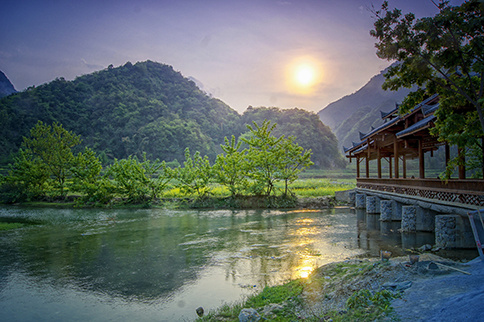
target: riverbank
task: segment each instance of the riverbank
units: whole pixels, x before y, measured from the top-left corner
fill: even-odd
[[[484,316],[480,303],[484,300],[484,263],[477,259],[467,263],[456,262],[428,253],[419,255],[419,261],[412,264],[407,257],[391,258],[388,262],[377,259],[353,259],[325,265],[317,269],[306,279],[300,279],[281,286],[266,289],[260,294],[243,303],[224,307],[199,320],[204,321],[239,321],[239,315],[242,310],[248,314],[252,314],[268,320],[285,321],[297,320],[316,321],[372,321],[380,319],[402,321],[446,321],[465,320],[472,321],[483,320]],[[276,294],[288,294],[285,298]],[[266,298],[274,301],[260,300]]]

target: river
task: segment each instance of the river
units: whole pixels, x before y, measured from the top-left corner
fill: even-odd
[[[376,217],[345,207],[316,211],[244,210],[233,211],[225,210],[206,211],[151,209],[124,209],[120,210],[31,208],[2,206],[0,210],[0,221],[23,220],[36,223],[19,229],[0,232],[0,312],[2,321],[127,321],[193,321],[196,317],[195,309],[201,305],[207,311],[262,290],[267,285],[274,285],[294,278],[305,277],[317,266],[355,256],[377,256],[381,249],[390,250],[396,255],[402,254],[407,248],[433,242],[433,234],[413,234],[405,237],[398,233],[396,224],[381,224]]]

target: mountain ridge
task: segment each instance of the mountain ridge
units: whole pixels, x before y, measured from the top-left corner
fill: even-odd
[[[0,73],[0,98],[17,92],[14,87],[13,85],[7,77],[1,70]]]
[[[378,74],[372,77],[365,85],[355,92],[345,96],[336,101],[329,104],[317,113],[323,123],[329,126],[337,137],[339,147],[347,146],[351,146],[353,141],[359,143],[359,132],[367,133],[372,126],[376,127],[382,123],[380,115],[380,110],[387,111],[394,109],[397,103],[401,102],[410,91],[410,89],[401,89],[397,91],[384,91],[381,87],[385,79],[384,74],[387,68]]]

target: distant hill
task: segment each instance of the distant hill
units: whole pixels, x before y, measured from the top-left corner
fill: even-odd
[[[285,135],[286,136],[295,136],[298,144],[307,149],[311,149],[313,153],[311,159],[317,167],[321,167],[325,168],[332,167],[340,168],[345,166],[345,161],[336,144],[336,138],[329,127],[323,124],[316,114],[300,109],[292,109],[282,110],[274,107],[270,108],[263,107],[257,108],[249,107],[242,116],[242,122],[245,128],[247,124],[252,125],[254,121],[259,125],[266,119],[278,124],[273,134],[277,136]]]
[[[381,73],[371,78],[369,82],[360,89],[354,93],[346,96],[330,104],[317,113],[323,123],[329,126],[337,137],[340,149],[342,146],[351,147],[352,141],[359,142],[359,132],[367,133],[371,126],[377,126],[382,123],[380,111],[388,111],[394,109],[397,103],[401,102],[410,91],[409,89],[402,89],[398,91],[384,91],[381,87],[384,81],[384,70]]]
[[[315,164],[326,167],[343,165],[334,134],[319,119],[316,114],[296,109],[282,111],[273,107],[268,114],[265,108],[251,109],[242,116],[223,102],[210,96],[199,88],[194,81],[184,77],[170,66],[150,61],[133,64],[129,63],[119,67],[110,66],[103,70],[79,77],[72,81],[59,78],[51,82],[0,99],[0,163],[8,163],[21,144],[23,136],[28,136],[31,128],[40,120],[48,124],[58,122],[66,129],[82,136],[83,143],[96,151],[104,162],[117,158],[122,159],[134,154],[140,158],[145,151],[149,159],[173,160],[184,161],[184,148],[189,147],[192,152],[198,151],[203,155],[207,155],[213,160],[221,150],[220,146],[224,141],[224,137],[238,136],[247,130],[245,124],[254,121],[261,123],[265,118],[278,124],[276,135],[297,136],[299,144],[307,149],[313,149]]]
[[[13,85],[10,81],[2,71],[0,71],[0,98],[11,94],[16,92],[16,91]]]

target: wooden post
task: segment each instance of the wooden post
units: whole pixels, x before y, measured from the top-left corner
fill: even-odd
[[[377,147],[377,166],[378,174],[378,178],[382,178],[382,174],[381,161],[381,152],[380,147]]]
[[[465,166],[465,152],[464,148],[460,148],[459,146],[458,150],[459,164],[459,170],[458,168],[459,175],[459,179],[466,179]]]
[[[371,151],[370,153],[370,142],[368,138],[367,143],[367,150],[366,167],[366,178],[369,178],[369,169],[370,155]]]
[[[406,156],[405,153],[402,157],[403,178],[406,178],[407,177],[406,172],[407,168],[406,167]]]
[[[389,165],[389,178],[391,179],[393,177],[392,172],[392,158],[390,155],[388,159]]]
[[[394,171],[396,180],[398,177],[399,179],[399,151],[398,142],[396,137],[394,137]]]
[[[361,177],[360,176],[360,159],[358,155],[356,158],[356,164],[357,178]]]
[[[419,139],[418,142],[418,147],[419,165],[419,178],[424,179],[425,177],[425,164],[424,159],[423,144],[422,139]]]

